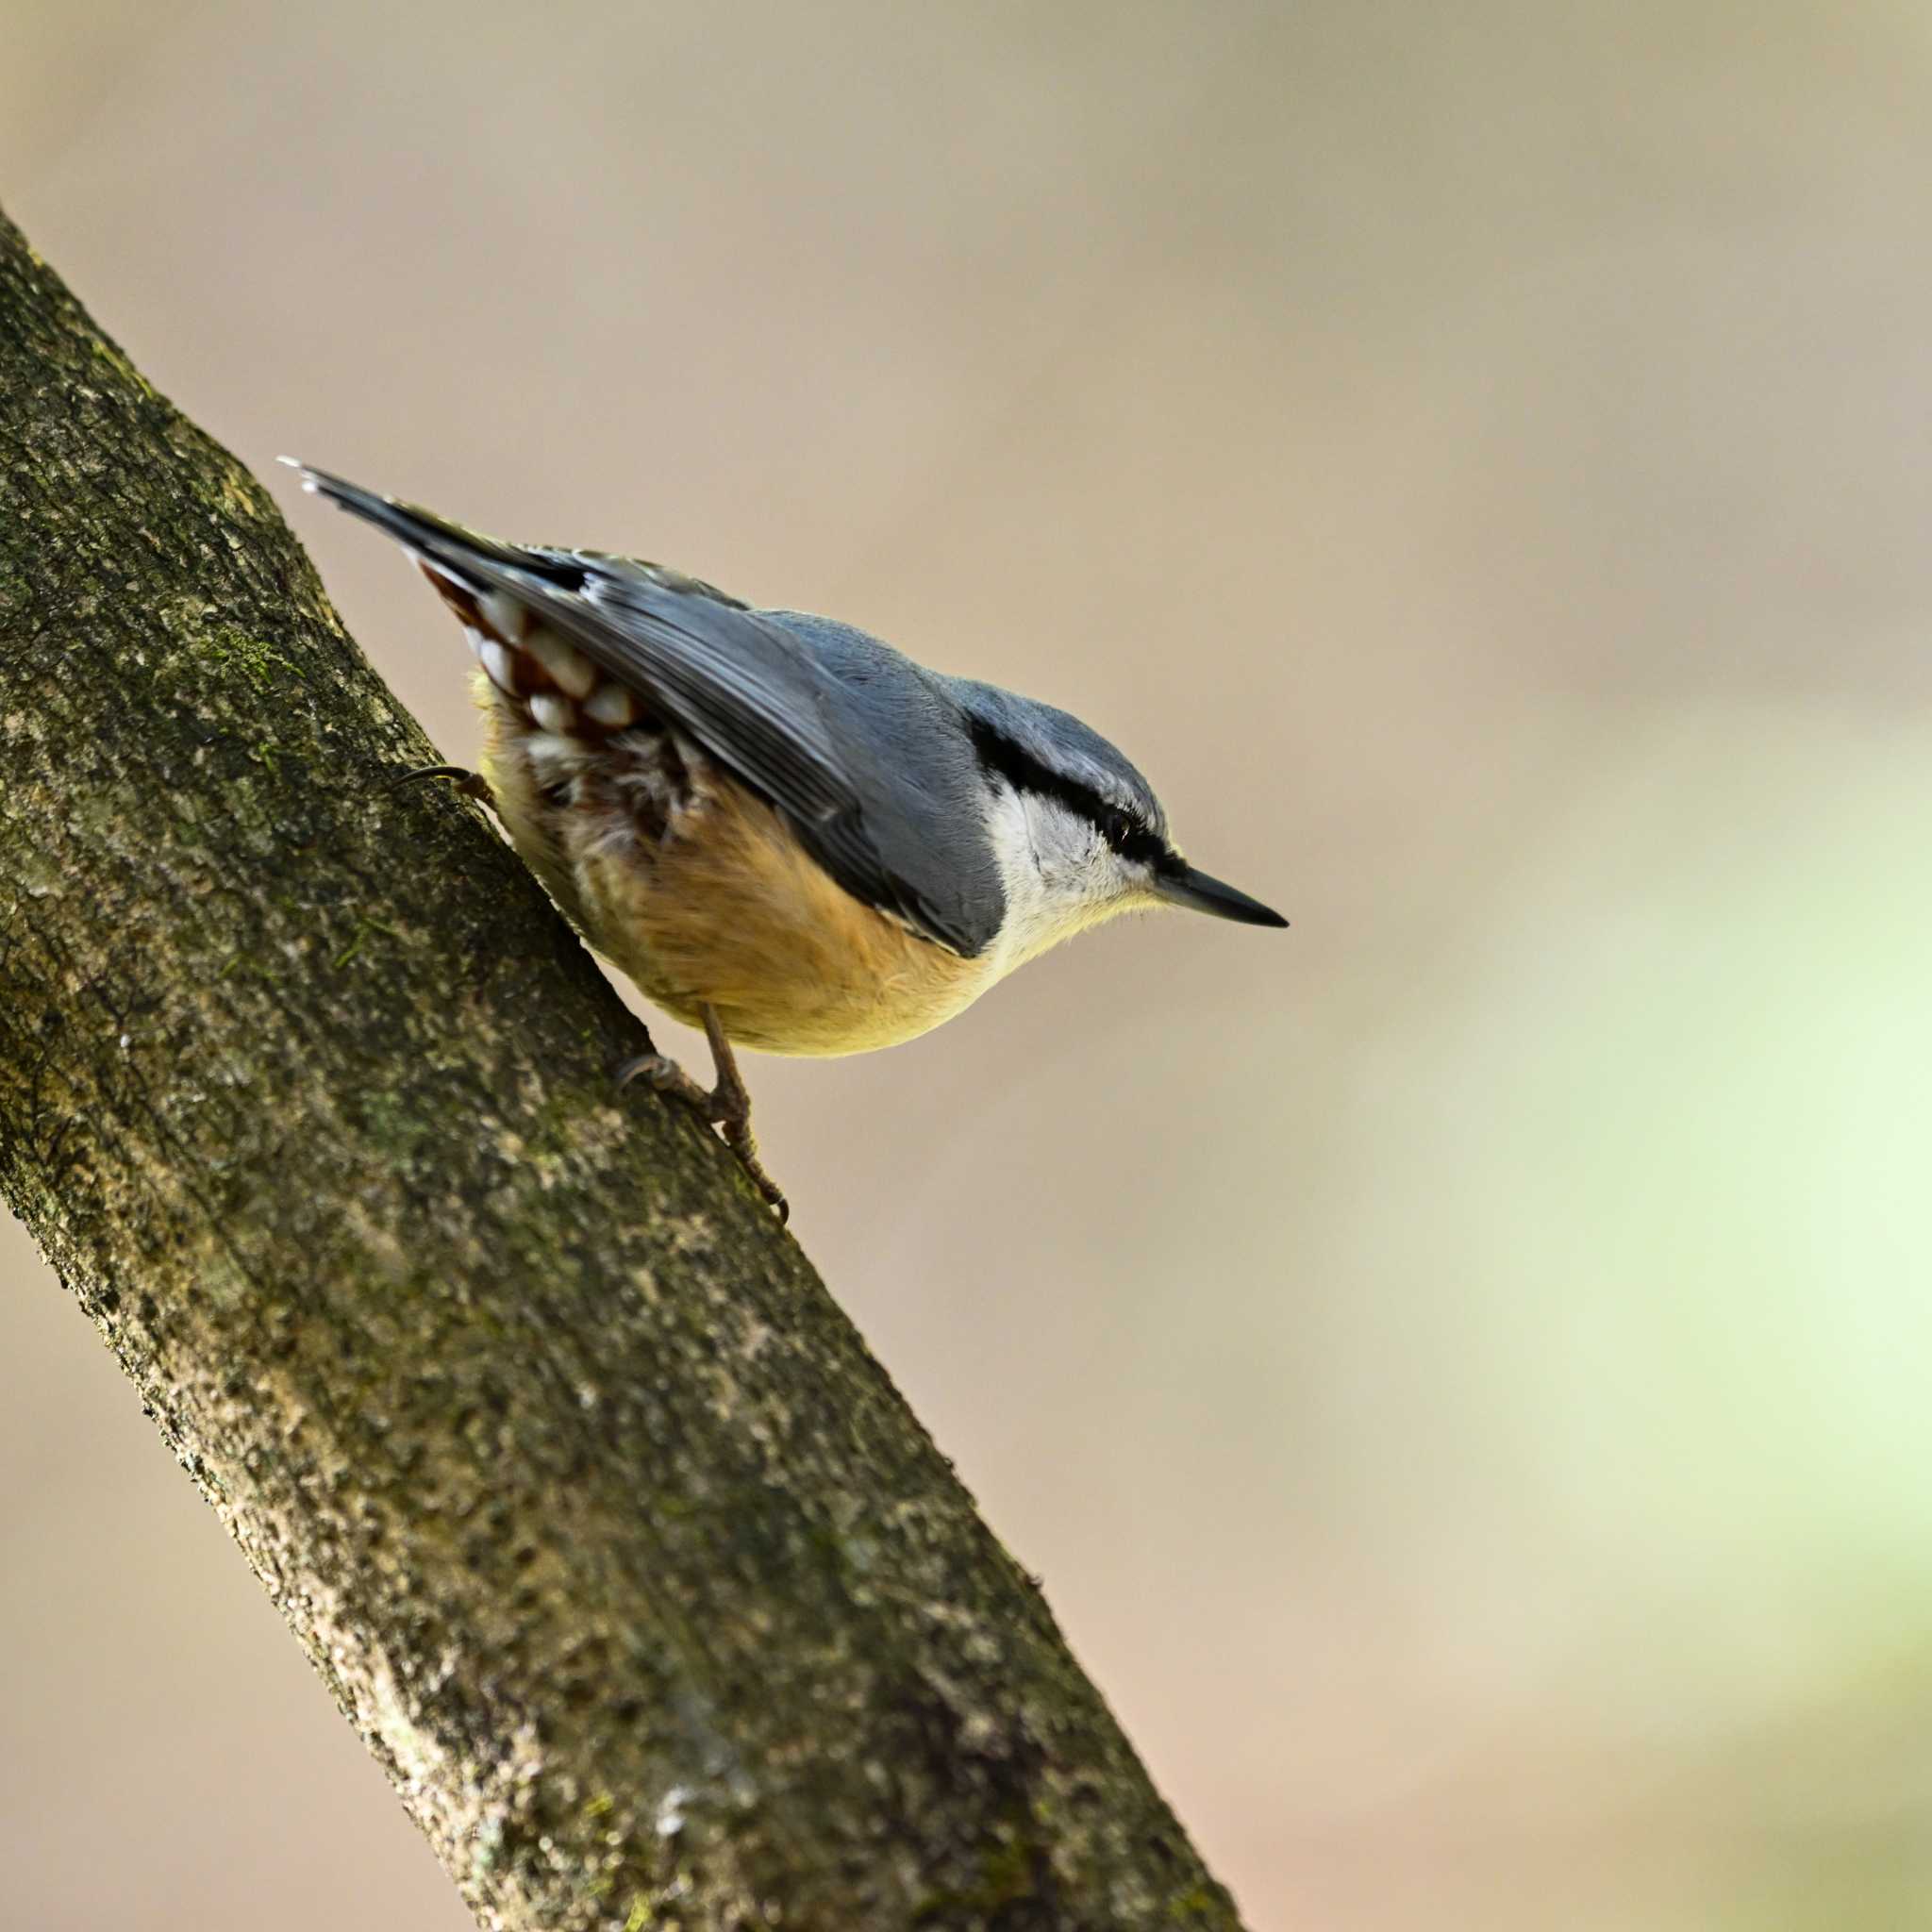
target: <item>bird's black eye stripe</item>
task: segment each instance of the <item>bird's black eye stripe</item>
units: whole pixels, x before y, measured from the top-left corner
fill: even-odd
[[[982,765],[1018,789],[1057,799],[1093,824],[1116,853],[1154,867],[1168,857],[1165,841],[1140,823],[1131,813],[1103,799],[1088,788],[1049,770],[1020,746],[981,721],[974,720],[969,724],[974,747]]]

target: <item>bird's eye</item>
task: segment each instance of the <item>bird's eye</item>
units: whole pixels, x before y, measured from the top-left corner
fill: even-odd
[[[1099,824],[1103,836],[1113,850],[1124,857],[1144,857],[1143,849],[1154,843],[1147,832],[1132,815],[1117,808],[1107,808],[1100,815]]]
[[[1142,866],[1157,867],[1165,854],[1164,841],[1132,813],[1120,808],[1106,806],[1094,810],[1094,823],[1102,837],[1113,852],[1123,858]]]

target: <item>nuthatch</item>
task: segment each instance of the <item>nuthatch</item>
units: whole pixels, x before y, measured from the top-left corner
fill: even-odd
[[[481,783],[515,848],[591,943],[675,1017],[706,1029],[717,1066],[710,1092],[655,1053],[624,1068],[715,1122],[770,1203],[785,1205],[758,1162],[733,1043],[776,1054],[835,1056],[897,1044],[952,1018],[1014,968],[1077,932],[1134,907],[1174,905],[1252,924],[1284,926],[1279,914],[1190,865],[1169,841],[1163,810],[1142,775],[1109,743],[1070,714],[999,688],[932,672],[855,627],[816,615],[753,608],[708,584],[647,561],[498,541],[287,458],[314,491],[378,526],[406,547],[467,629],[487,730]]]

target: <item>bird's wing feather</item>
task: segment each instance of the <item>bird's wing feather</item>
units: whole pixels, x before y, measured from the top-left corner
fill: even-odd
[[[892,913],[926,937],[966,957],[979,952],[991,937],[983,907],[954,902],[942,877],[913,878],[919,863],[888,864],[865,824],[864,801],[877,787],[856,781],[839,743],[840,692],[797,632],[692,579],[634,560],[510,544],[478,535],[422,508],[376,494],[323,472],[297,464],[306,486],[369,521],[432,563],[479,590],[505,594],[558,631],[782,810],[827,873],[863,903]]]

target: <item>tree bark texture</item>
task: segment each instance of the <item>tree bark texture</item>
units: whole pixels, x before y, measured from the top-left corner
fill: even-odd
[[[1017,1568],[808,1266],[709,1134],[675,1108],[611,1082],[641,1034],[558,916],[473,807],[441,788],[384,789],[396,771],[437,756],[345,634],[271,500],[237,462],[158,396],[0,217],[0,1188],[93,1320],[485,1926],[507,1928],[1234,1928],[1237,1920]]]

